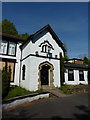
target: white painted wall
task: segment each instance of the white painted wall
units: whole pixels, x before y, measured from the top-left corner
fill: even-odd
[[[20,45],[23,43],[19,43],[17,44],[16,57],[16,62],[18,63],[15,63],[15,68],[14,79],[14,83],[11,83],[13,86],[14,84],[19,86],[19,81],[20,69],[20,64],[21,54]]]
[[[20,82],[20,86],[23,86],[21,87],[28,89],[26,90],[30,90],[31,83],[29,83],[33,80],[31,79],[30,78],[30,77],[32,73],[30,71],[31,64],[30,63],[30,57],[29,57],[23,61],[22,62],[21,67],[21,71]],[[26,70],[25,73],[25,80],[22,80],[22,67],[24,64],[26,69],[24,70]]]
[[[47,56],[47,53],[45,53],[41,52],[42,48],[38,46],[43,42],[47,40],[48,42],[49,40],[49,43],[53,46],[54,50],[51,51],[52,55],[52,57],[56,58],[55,57],[56,54],[59,59],[60,56],[59,55],[61,51],[62,55],[64,55],[64,53],[62,49],[61,50],[61,46],[60,48],[54,39],[53,39],[51,34],[47,31],[44,31],[43,33],[34,38],[36,39],[32,40],[34,41],[34,44],[31,40],[22,50],[22,60],[23,58],[24,60],[22,62],[22,66],[25,64],[26,66],[26,76],[25,80],[22,80],[22,72],[21,73],[20,83],[20,87],[21,86],[27,89],[28,90],[33,91],[38,90],[38,83],[39,85],[38,78],[39,78],[38,74],[39,70],[38,68],[40,64],[46,61],[47,61],[53,65],[54,67],[54,72],[53,70],[54,76],[53,75],[54,81],[54,86],[56,87],[60,87],[60,60],[51,59],[47,58],[38,57],[34,56],[29,56],[29,57],[25,59],[24,58],[28,56],[30,54],[34,54],[35,56],[35,52],[38,51],[39,55],[43,56]],[[22,71],[22,68],[21,69],[21,70]]]
[[[44,59],[46,58],[41,58],[33,56],[31,56],[29,57],[22,62],[22,67],[24,63],[26,66],[26,76],[25,80],[21,80],[23,79],[21,77],[20,84],[21,86],[31,91],[39,90],[38,89],[38,84],[39,84],[38,80],[39,76],[38,77],[39,69],[39,64],[43,63],[43,62],[47,61],[53,65],[54,67],[54,72],[53,70],[54,76],[53,75],[54,81],[55,88],[56,87],[60,87],[60,72],[59,65],[60,67],[59,62],[59,60],[53,60],[55,59],[49,60],[48,58]],[[22,74],[21,75],[22,77]]]
[[[16,105],[24,104],[28,102],[30,102],[43,98],[49,98],[49,93],[44,93],[46,94],[39,94],[32,97],[28,96],[24,97],[26,98],[21,98],[21,100],[18,96],[19,99],[17,99],[11,102],[3,104],[2,106],[3,110],[8,109],[14,107],[16,107]]]
[[[13,59],[16,59],[16,57],[5,55],[0,55],[1,58]]]
[[[88,84],[88,81],[87,74],[89,72],[84,70],[84,81],[80,81],[79,78],[79,70],[74,70],[74,81],[68,81],[68,70],[67,68],[65,74],[64,72],[65,80],[64,84],[71,85],[77,85],[81,83],[84,84]]]
[[[36,51],[38,51],[39,55],[43,55],[46,56],[46,53],[42,53],[41,51],[41,47],[39,47],[40,44],[46,40],[48,40],[51,45],[53,46],[54,50],[51,50],[51,53],[54,55],[51,57],[55,57],[55,55],[57,55],[59,59],[59,57],[60,51],[64,57],[64,53],[62,49],[61,50],[61,46],[60,48],[54,39],[53,39],[51,34],[47,31],[44,32],[40,35],[37,37],[36,37],[34,41],[36,42],[34,43],[33,44],[31,40],[23,50],[22,53],[22,58],[24,58],[28,55],[31,54],[35,54]]]

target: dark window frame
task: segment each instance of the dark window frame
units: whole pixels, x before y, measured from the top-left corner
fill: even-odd
[[[74,81],[74,70],[72,69],[68,69],[68,81]],[[73,73],[70,73],[71,72]]]

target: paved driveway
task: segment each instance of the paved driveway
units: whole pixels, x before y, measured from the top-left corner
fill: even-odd
[[[3,111],[3,120],[12,120],[10,119],[15,120],[13,119],[18,120],[30,120],[30,118],[50,118],[50,120],[63,120],[65,118],[76,118],[76,120],[82,120],[82,118],[88,118],[88,113],[90,113],[90,110],[88,108],[88,94],[84,93],[85,94],[78,94],[67,97],[59,98],[51,98],[40,100],[36,102],[25,104],[21,106],[19,106],[13,109],[7,111]]]

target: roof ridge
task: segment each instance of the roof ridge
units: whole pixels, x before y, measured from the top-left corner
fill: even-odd
[[[21,47],[29,40],[31,40],[39,34],[43,32],[44,30],[48,28],[50,33],[55,41],[56,41],[60,48],[61,47],[64,51],[65,52],[66,51],[63,44],[59,38],[54,31],[50,25],[51,24],[46,24],[46,25],[33,34],[27,38],[27,39],[21,46]]]

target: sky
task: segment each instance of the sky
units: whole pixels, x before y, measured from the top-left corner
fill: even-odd
[[[70,58],[80,58],[86,55],[88,55],[88,2],[3,2],[2,5],[2,21],[3,19],[7,19],[11,22],[13,22],[16,28],[20,34],[25,33],[32,34],[34,33],[43,27],[47,24],[51,24],[50,25],[59,38],[66,46],[67,50],[67,54],[69,57]]]

